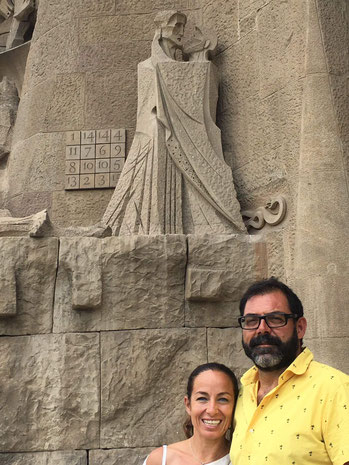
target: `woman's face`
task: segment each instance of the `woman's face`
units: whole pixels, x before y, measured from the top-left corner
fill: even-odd
[[[220,371],[207,370],[197,376],[194,381],[193,390],[191,398],[185,397],[185,404],[187,412],[191,418],[194,430],[194,434],[204,436],[209,439],[216,439],[224,436],[231,424],[234,405],[234,395],[233,384],[229,376]]]

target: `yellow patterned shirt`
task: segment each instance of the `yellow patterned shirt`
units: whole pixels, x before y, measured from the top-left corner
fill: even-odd
[[[255,366],[247,371],[241,379],[242,387],[239,394],[235,415],[235,424],[231,452],[231,461],[233,465],[332,465],[342,465],[349,461],[349,376],[329,366],[313,361],[313,355],[309,349],[305,349],[282,374],[279,378],[277,386],[265,396],[257,407],[258,371]]]

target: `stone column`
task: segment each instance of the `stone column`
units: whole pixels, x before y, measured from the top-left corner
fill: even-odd
[[[308,0],[307,17],[307,36],[305,78],[303,101],[297,213],[294,278],[295,286],[302,299],[309,325],[306,343],[315,351],[317,359],[337,367],[345,371],[349,371],[348,352],[349,337],[348,339],[349,314],[347,307],[349,291],[349,268],[348,264],[349,248],[349,206],[348,183],[348,136],[343,133],[349,122],[349,105],[344,106],[347,75],[349,67],[348,41],[348,11],[345,1]]]

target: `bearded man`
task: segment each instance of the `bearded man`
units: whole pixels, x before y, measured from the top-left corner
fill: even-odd
[[[241,380],[242,385],[237,404],[235,415],[235,426],[231,450],[231,462],[235,465],[281,465],[305,465],[309,464],[336,465],[349,465],[349,376],[333,368],[313,360],[313,355],[309,349],[302,346],[302,339],[306,333],[307,322],[303,315],[303,306],[296,294],[286,285],[274,278],[254,283],[246,292],[240,302],[240,312],[239,323],[242,330],[242,343],[246,354],[256,365],[246,372]]]

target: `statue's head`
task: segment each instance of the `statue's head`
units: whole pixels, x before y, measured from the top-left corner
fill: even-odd
[[[182,48],[182,43],[181,43],[184,32],[184,28],[187,21],[186,15],[175,10],[167,10],[161,12],[157,14],[154,20],[157,27],[157,32],[162,41],[167,41],[178,48]]]

